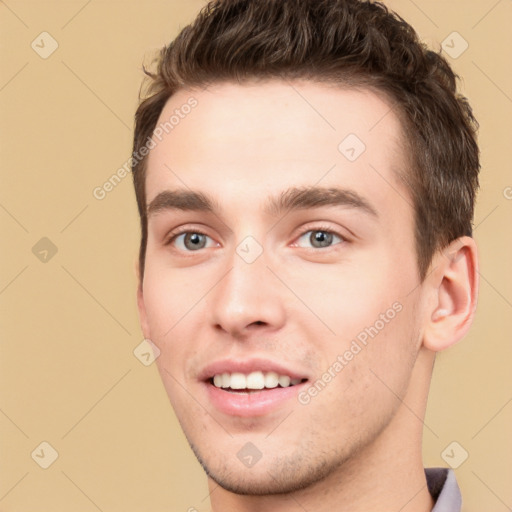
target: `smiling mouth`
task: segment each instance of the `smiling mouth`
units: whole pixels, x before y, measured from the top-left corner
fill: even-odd
[[[264,390],[269,390],[277,388],[285,388],[294,386],[304,382],[308,379],[302,379],[292,378],[287,375],[281,375],[272,371],[267,372],[255,371],[247,374],[238,372],[217,374],[209,379],[210,384],[225,391],[235,393],[252,393]]]

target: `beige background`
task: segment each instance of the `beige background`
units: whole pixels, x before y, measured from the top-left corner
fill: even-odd
[[[77,0],[45,2],[10,0],[0,3],[1,28],[0,131],[2,185],[0,191],[0,223],[2,231],[0,282],[1,331],[0,410],[1,467],[0,472],[0,510],[7,512],[113,511],[208,511],[206,479],[190,451],[170,407],[154,365],[146,367],[132,353],[142,339],[136,312],[134,266],[138,243],[138,220],[130,175],[101,201],[93,198],[92,189],[103,184],[127,159],[131,151],[132,121],[141,77],[141,64],[188,23],[204,2],[197,0],[151,1]],[[511,329],[512,307],[511,242],[512,182],[510,159],[512,108],[512,4],[510,0],[437,1],[391,0],[387,3],[409,21],[429,44],[438,45],[456,30],[470,46],[457,58],[448,57],[458,71],[481,124],[482,172],[475,236],[480,246],[482,282],[479,309],[472,332],[464,341],[438,357],[426,420],[424,450],[426,466],[447,466],[441,455],[450,442],[457,441],[451,460],[461,461],[465,450],[470,455],[456,471],[465,501],[464,511],[507,511],[512,507],[512,444]],[[48,36],[37,37],[45,30],[58,42],[58,49],[45,60],[31,48],[32,40],[41,54],[52,47]],[[36,448],[45,440],[59,453],[55,462],[45,470],[37,464],[50,460],[49,448]],[[45,255],[45,241],[34,255],[32,247],[43,237],[50,239],[59,252]],[[451,35],[446,41],[453,52],[462,50],[464,42]]]

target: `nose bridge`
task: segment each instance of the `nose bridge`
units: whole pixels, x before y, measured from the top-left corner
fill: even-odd
[[[216,287],[211,303],[212,320],[215,325],[232,334],[241,333],[250,326],[263,325],[274,328],[280,327],[284,321],[284,303],[274,277],[267,267],[268,258],[262,247],[258,249],[250,239],[241,242],[233,252],[228,263],[230,269]]]

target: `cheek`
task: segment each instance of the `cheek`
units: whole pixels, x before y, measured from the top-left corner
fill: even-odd
[[[329,365],[324,368],[327,373],[330,369],[336,375],[310,403],[314,411],[314,416],[323,420],[326,432],[331,431],[357,444],[359,440],[374,434],[389,422],[399,407],[406,394],[415,359],[415,352],[410,347],[414,345],[409,341],[414,335],[410,327],[397,316],[378,333],[368,334],[365,344],[354,338],[350,340],[339,340],[337,346],[330,346]],[[337,373],[332,370],[334,362],[342,360],[343,369]],[[365,429],[361,432],[361,425],[366,425]],[[340,344],[345,346],[340,350]]]
[[[304,304],[311,312],[295,317],[311,328],[315,327],[320,328],[327,333],[326,327],[333,334],[341,340],[351,339],[355,337],[366,328],[379,321],[381,315],[391,308],[401,295],[400,287],[396,285],[401,280],[390,278],[392,270],[387,271],[384,264],[377,272],[372,268],[379,265],[373,264],[367,266],[350,264],[338,267],[329,266],[306,269],[293,275],[287,281],[302,304],[296,305],[304,310]]]
[[[390,333],[394,331],[400,334],[394,339],[389,340],[389,343],[394,344],[405,337],[404,327],[409,327],[409,320],[412,314],[413,303],[416,299],[411,292],[417,287],[418,281],[414,266],[398,265],[391,256],[388,260],[375,261],[365,269],[362,274],[353,273],[347,280],[345,300],[345,306],[349,316],[356,321],[352,325],[357,332],[351,331],[354,337],[361,332],[370,333]]]
[[[343,411],[350,411],[354,418],[367,417],[381,417],[400,404],[396,396],[404,396],[414,364],[419,344],[417,308],[418,294],[410,293],[412,287],[399,280],[391,279],[381,270],[379,279],[362,275],[357,277],[339,276],[338,283],[348,283],[344,287],[328,280],[318,282],[321,292],[309,293],[302,287],[302,293],[307,294],[311,300],[308,305],[336,335],[318,336],[319,320],[312,315],[303,316],[300,330],[308,333],[308,340],[316,346],[315,357],[319,363],[321,380],[323,372],[330,372],[336,375],[322,399],[343,408],[338,412],[343,416]]]
[[[148,321],[154,343],[163,337],[168,338],[179,324],[201,307],[202,298],[208,290],[205,280],[200,278],[197,274],[193,275],[188,272],[172,270],[152,260],[144,277],[144,302]]]
[[[193,358],[196,344],[202,327],[201,320],[204,316],[202,311],[203,305],[201,298],[204,294],[200,287],[188,285],[182,282],[177,275],[170,277],[169,273],[152,272],[145,276],[144,295],[144,300],[151,341],[160,349],[160,355],[156,361],[163,381],[168,392],[172,391],[172,396],[180,390],[174,388],[180,385],[175,381],[184,382],[186,375],[187,362]]]

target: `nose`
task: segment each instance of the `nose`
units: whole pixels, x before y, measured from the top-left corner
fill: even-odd
[[[249,263],[234,252],[229,270],[209,295],[209,313],[211,322],[215,328],[237,338],[243,338],[257,332],[273,332],[278,330],[286,323],[286,299],[283,288],[279,281],[267,266],[267,262],[264,252],[255,262]]]

